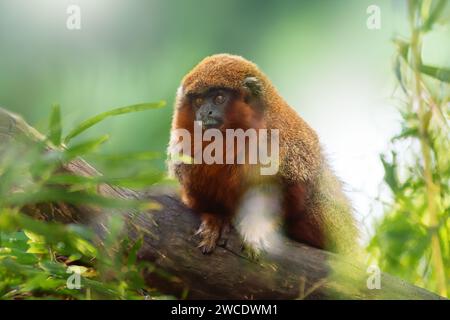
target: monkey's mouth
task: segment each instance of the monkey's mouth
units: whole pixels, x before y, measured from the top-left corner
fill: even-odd
[[[209,119],[205,119],[202,123],[203,128],[205,129],[218,128],[222,125],[222,121],[221,121],[217,119],[211,118],[207,118]]]

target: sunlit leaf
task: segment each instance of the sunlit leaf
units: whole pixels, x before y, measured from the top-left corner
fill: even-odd
[[[84,121],[76,127],[70,131],[68,135],[65,137],[64,142],[67,144],[70,140],[94,125],[100,122],[109,117],[114,116],[142,111],[159,108],[166,106],[164,101],[154,103],[145,103],[124,107],[119,108],[102,113],[95,116]]]
[[[414,127],[412,128],[404,128],[401,133],[392,138],[391,141],[399,140],[401,139],[413,137],[417,137],[419,133],[419,132],[418,128]]]
[[[425,65],[421,65],[420,67],[420,71],[425,74],[441,81],[448,83],[450,83],[450,69],[434,67],[434,66]]]
[[[435,6],[431,12],[427,19],[423,24],[421,30],[424,32],[428,32],[437,21],[438,19],[445,10],[448,0],[438,0],[437,4]]]
[[[396,157],[395,153],[392,153],[394,159],[392,163],[388,162],[383,154],[380,157],[385,171],[384,181],[387,183],[391,190],[394,194],[398,192],[399,188],[399,186],[396,169],[395,158]]]

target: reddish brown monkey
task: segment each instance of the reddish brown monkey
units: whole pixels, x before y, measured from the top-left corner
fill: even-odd
[[[340,182],[330,169],[324,157],[315,131],[284,101],[270,81],[255,64],[241,57],[227,54],[218,54],[206,58],[185,76],[177,93],[169,152],[179,140],[173,133],[178,129],[185,129],[194,135],[194,121],[202,121],[204,129],[215,128],[223,132],[227,129],[279,129],[279,170],[274,176],[260,176],[259,166],[242,164],[194,164],[169,160],[169,169],[178,179],[181,185],[183,202],[201,215],[202,222],[198,232],[202,239],[199,246],[204,253],[211,252],[232,221],[245,205],[245,201],[254,189],[259,190],[280,203],[270,208],[281,218],[287,236],[315,247],[337,252],[349,253],[357,246],[357,230],[350,203],[344,194]],[[240,217],[238,228],[247,244],[257,250],[264,247],[264,233],[253,225],[251,220]],[[246,205],[247,210],[257,215],[260,208],[253,208]],[[191,145],[191,156],[196,152]],[[230,152],[225,147],[223,153]],[[209,142],[202,142],[205,147]]]

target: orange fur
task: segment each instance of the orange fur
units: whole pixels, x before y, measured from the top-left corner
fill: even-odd
[[[206,252],[212,251],[218,236],[216,231],[233,218],[244,194],[251,187],[261,182],[278,184],[282,193],[282,208],[287,234],[294,239],[316,247],[342,252],[350,252],[356,247],[357,231],[349,202],[343,193],[341,185],[329,168],[323,156],[317,135],[311,127],[284,101],[270,81],[254,64],[241,57],[223,54],[206,58],[189,73],[184,78],[177,97],[172,125],[172,129],[185,128],[193,134],[194,113],[185,96],[200,93],[210,88],[219,87],[235,90],[239,95],[226,114],[224,128],[242,129],[255,128],[280,129],[280,172],[274,177],[259,177],[256,165],[220,164],[179,164],[170,166],[181,183],[183,200],[187,205],[203,215],[203,223],[201,229],[205,239],[210,239]],[[246,100],[246,92],[242,85],[247,77],[255,77],[261,83],[260,105],[256,106]]]

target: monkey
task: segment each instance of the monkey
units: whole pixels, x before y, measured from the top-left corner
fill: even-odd
[[[169,171],[180,183],[182,201],[201,216],[201,223],[197,233],[200,237],[199,248],[206,254],[212,252],[229,231],[238,214],[245,205],[245,200],[251,192],[258,189],[279,203],[274,207],[275,215],[289,238],[313,247],[339,253],[350,254],[357,248],[358,232],[351,205],[343,190],[343,185],[330,168],[323,151],[317,134],[280,95],[267,76],[252,62],[240,56],[228,54],[217,54],[205,58],[183,78],[176,95],[168,153],[173,155],[173,148],[179,141],[179,137],[174,134],[176,130],[183,129],[194,134],[194,121],[202,121],[202,130],[215,129],[224,134],[227,129],[277,129],[279,133],[279,171],[271,176],[262,176],[255,165],[228,163],[199,164],[175,161],[169,157],[168,163]],[[245,214],[238,223],[243,240],[258,250],[264,250],[265,235],[258,235],[259,230]],[[258,210],[250,206],[249,211],[258,216]],[[190,143],[190,157],[195,153],[194,146]],[[224,147],[223,153],[231,151]],[[202,145],[209,145],[204,140]]]

